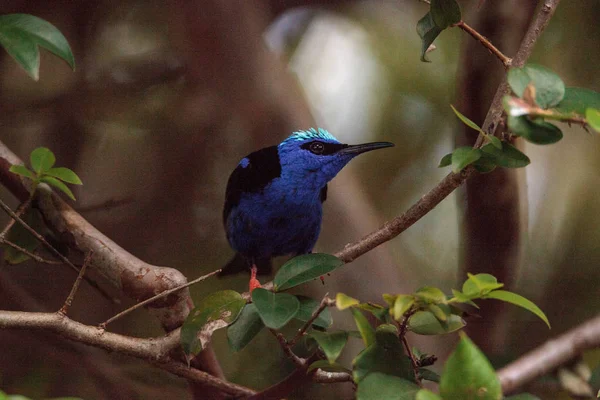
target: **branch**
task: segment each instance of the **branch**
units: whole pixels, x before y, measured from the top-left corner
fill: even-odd
[[[479,42],[501,61],[506,69],[510,67],[512,63],[512,59],[505,55],[486,38],[482,35],[476,30],[472,27],[461,20],[460,22],[455,25],[461,29],[466,32]]]
[[[295,345],[302,337],[311,326],[313,322],[317,319],[321,312],[327,307],[335,305],[335,300],[328,297],[328,293],[327,292],[317,308],[306,322],[298,331],[295,337],[291,340],[286,343],[291,347]]]
[[[189,368],[186,364],[174,360],[169,357],[170,352],[178,347],[180,342],[180,329],[175,330],[162,337],[145,339],[126,336],[104,331],[96,327],[85,325],[75,321],[60,313],[40,313],[28,312],[0,311],[0,329],[17,329],[38,330],[57,334],[64,338],[87,344],[96,347],[145,360],[160,368],[192,381],[216,388],[225,393],[236,396],[246,396],[254,394],[253,390],[227,382],[197,369]]]
[[[16,244],[6,239],[0,235],[0,243],[8,246],[28,256],[34,260],[38,262],[47,264],[52,265],[60,265],[64,263],[60,261],[49,260],[42,257]],[[10,220],[13,221],[15,220]]]
[[[531,351],[498,371],[498,375],[501,383],[503,392],[507,394],[513,393],[526,384],[542,376],[571,361],[585,351],[591,349],[600,348],[600,314],[579,326],[570,330],[558,337],[548,341],[539,347]]]
[[[68,309],[71,305],[75,295],[79,287],[80,283],[82,279],[85,274],[86,269],[93,252],[89,252],[85,257],[84,261],[76,279],[68,296],[60,310],[58,312],[63,315],[67,316]]]

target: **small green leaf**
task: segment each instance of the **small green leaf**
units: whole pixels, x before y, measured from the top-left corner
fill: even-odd
[[[407,380],[392,375],[388,375],[380,372],[371,372],[360,383],[357,388],[356,397],[357,400],[414,400],[416,393],[421,389],[416,384]]]
[[[454,289],[452,289],[453,296],[457,299],[458,302],[468,304],[478,309],[479,309],[479,306],[475,303],[473,302],[471,297],[466,295],[459,291]]]
[[[285,293],[274,293],[262,288],[257,288],[252,291],[252,300],[264,324],[268,327],[274,329],[279,329],[286,325],[298,313],[300,306],[300,302],[295,296]]]
[[[476,124],[471,120],[458,111],[453,105],[450,105],[452,109],[457,116],[464,124],[473,129],[479,132],[482,132],[482,129]]]
[[[440,375],[439,375],[435,372],[425,368],[419,368],[419,374],[422,379],[438,383],[440,382]]]
[[[430,62],[426,56],[427,51],[430,46],[439,35],[442,31],[434,22],[430,11],[425,16],[418,21],[417,26],[417,32],[422,41],[421,55],[420,60],[423,62]]]
[[[514,117],[509,115],[507,119],[509,129],[516,135],[522,137],[531,143],[540,144],[552,144],[562,140],[563,135],[560,129],[554,125],[544,121],[532,121],[526,116]]]
[[[9,171],[18,175],[34,180],[36,179],[36,177],[33,172],[23,165],[20,165],[16,164],[11,166],[9,170]]]
[[[559,112],[564,114],[575,113],[583,116],[588,108],[600,109],[600,93],[586,88],[570,87],[566,88],[563,100],[557,105],[556,110]]]
[[[467,166],[473,163],[478,160],[481,156],[481,150],[467,146],[455,149],[452,155],[452,164],[454,173],[458,173]]]
[[[442,323],[446,323],[448,319],[448,315],[445,313],[441,307],[435,304],[431,304],[426,308]]]
[[[374,342],[375,338],[375,331],[366,318],[360,311],[354,308],[350,308],[354,317],[356,325],[362,337],[365,346],[369,346]]]
[[[445,323],[439,321],[431,311],[417,311],[409,320],[408,327],[414,333],[422,335],[439,335],[449,333],[458,330],[465,326],[465,322],[458,315],[450,315]]]
[[[62,182],[55,178],[48,176],[41,176],[40,181],[48,184],[60,190],[73,200],[76,200],[71,190]]]
[[[76,173],[68,168],[62,167],[52,168],[44,172],[44,174],[54,177],[63,181],[71,184],[82,185],[82,181],[77,175]]]
[[[431,0],[430,11],[432,18],[436,26],[442,30],[448,27],[458,23],[461,21],[461,11],[458,3],[454,0]]]
[[[528,64],[521,68],[512,68],[508,74],[508,82],[512,89],[519,97],[523,96],[525,89],[530,82],[534,84],[536,96],[536,102],[540,107],[544,109],[555,106],[561,102],[565,94],[565,87],[563,82],[560,77],[550,70],[542,66],[533,64]]]
[[[489,299],[495,299],[510,303],[516,305],[525,309],[531,312],[537,316],[545,322],[550,329],[549,321],[547,317],[539,307],[529,300],[524,297],[517,294],[509,291],[499,290],[495,290],[487,294],[486,294],[484,298]]]
[[[40,245],[40,243],[35,236],[34,236],[20,224],[17,223],[9,230],[6,236],[7,240],[21,247],[30,252],[34,252]],[[41,213],[36,208],[30,208],[25,211],[22,217],[25,222],[36,231],[43,234],[45,227]],[[2,245],[4,252],[4,259],[7,263],[15,265],[23,262],[31,258],[26,254],[21,252],[7,245]]]
[[[452,161],[452,153],[448,153],[450,154],[446,154],[440,161],[438,167],[439,168],[445,167],[451,165]]]
[[[402,345],[398,336],[398,331],[395,326],[388,324],[382,324],[377,328],[374,342],[355,357],[353,361],[353,376],[356,383],[358,383],[370,373],[375,372],[380,372],[389,375],[397,376],[409,380],[414,380],[414,374],[412,367],[408,358],[405,354]]]
[[[398,296],[399,295],[395,295],[384,293],[382,296],[384,300],[390,307],[393,306]]]
[[[439,288],[426,286],[418,289],[415,293],[416,298],[427,304],[436,303],[441,303],[445,302],[446,298],[445,294]]]
[[[315,253],[311,254],[301,255],[293,258],[284,264],[278,271],[273,281],[274,285],[274,291],[282,291],[312,280],[324,275],[336,269],[345,263],[335,256],[328,254]]]
[[[38,46],[40,46],[66,61],[73,69],[75,68],[74,57],[66,39],[58,29],[48,22],[44,20],[34,16],[26,14],[10,14],[0,16],[0,43],[6,50],[33,79],[37,81],[39,77],[39,69],[40,59]]]
[[[502,392],[500,383],[492,366],[485,356],[466,335],[461,333],[461,339],[455,350],[450,356],[446,362],[439,386],[441,397],[446,400],[498,400],[502,399]]]
[[[383,321],[389,313],[389,309],[385,308],[382,306],[376,304],[368,303],[361,303],[355,306],[357,308],[368,312],[375,316],[378,320]]]
[[[340,310],[344,310],[348,308],[359,304],[360,302],[356,299],[346,295],[345,294],[340,292],[341,293],[337,293],[336,298],[336,307]]]
[[[392,310],[394,319],[397,321],[399,321],[409,309],[413,306],[415,302],[415,298],[411,295],[398,295]]]
[[[227,328],[227,335],[229,346],[235,352],[242,350],[264,327],[263,323],[254,304],[247,304],[243,309],[236,321]]]
[[[315,369],[319,368],[325,371],[330,372],[342,372],[351,373],[351,371],[342,365],[338,363],[330,363],[326,360],[317,360],[311,364],[307,370],[309,372]]]
[[[442,400],[442,398],[438,395],[437,394],[426,389],[422,389],[418,391],[416,395],[415,400]]]
[[[313,313],[319,306],[320,302],[311,298],[304,296],[296,296],[300,302],[300,308],[295,318],[301,321],[306,322],[310,319]],[[331,315],[329,309],[325,308],[313,322],[312,325],[325,329],[329,328],[333,323]]]
[[[52,151],[47,148],[43,147],[39,147],[32,151],[30,155],[30,159],[31,165],[34,171],[39,175],[44,172],[49,171],[55,163],[55,157]]]
[[[588,124],[591,128],[600,133],[600,109],[588,108],[585,113],[585,117]]]
[[[210,340],[213,333],[216,329],[224,328],[236,319],[244,307],[246,303],[240,294],[232,290],[225,290],[213,293],[201,300],[195,308],[190,313],[186,319],[181,329],[181,344],[186,354],[196,354],[202,350]]]
[[[494,160],[494,158],[483,152],[481,154],[481,158],[472,164],[475,169],[479,172],[483,174],[484,173],[488,173],[494,170],[497,166]]]
[[[489,156],[497,166],[508,168],[519,168],[524,167],[530,164],[530,159],[517,148],[506,142],[500,142],[500,150],[491,143],[482,147],[482,152]]]
[[[498,137],[491,135],[489,135],[487,136],[493,146],[500,150],[502,149],[502,142]]]
[[[312,331],[308,336],[314,339],[319,345],[325,354],[330,364],[334,363],[340,355],[346,344],[348,339],[348,333],[344,331],[332,332],[333,333],[326,332]]]
[[[472,299],[480,296],[489,292],[500,288],[504,286],[503,284],[498,282],[494,276],[490,274],[481,273],[475,275],[468,273],[468,278],[463,284],[462,290],[463,294],[467,296]]]

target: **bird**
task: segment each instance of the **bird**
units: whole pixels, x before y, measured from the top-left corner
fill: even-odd
[[[353,145],[342,143],[326,130],[321,128],[311,128],[294,132],[279,144],[261,149],[243,157],[228,179],[223,210],[223,222],[228,242],[236,254],[222,269],[220,276],[250,270],[252,275],[250,287],[257,274],[265,275],[272,273],[272,258],[287,255],[295,256],[312,252],[320,233],[323,212],[322,203],[327,199],[327,184],[357,155],[370,151],[395,146],[389,142],[375,142]]]

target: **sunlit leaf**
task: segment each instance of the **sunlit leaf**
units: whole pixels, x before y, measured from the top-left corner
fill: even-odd
[[[426,389],[422,389],[418,391],[416,395],[415,400],[442,400],[442,398],[438,395]]]
[[[445,400],[498,400],[502,399],[502,392],[500,383],[491,364],[485,356],[466,335],[461,333],[461,338],[455,350],[450,356],[446,362],[442,375],[439,388],[441,397]]]
[[[43,173],[45,174],[54,177],[63,181],[71,184],[82,185],[82,181],[77,175],[76,173],[68,168],[62,167],[56,168],[51,168]]]
[[[375,331],[364,315],[357,309],[351,308],[352,313],[354,317],[356,325],[362,337],[365,346],[369,346],[374,342],[375,338]]]
[[[51,169],[54,164],[56,160],[54,155],[52,151],[47,148],[43,147],[39,147],[31,152],[30,157],[30,162],[33,169],[38,175]]]
[[[426,286],[418,289],[415,293],[415,297],[425,303],[440,303],[445,301],[446,297],[444,293],[440,289],[435,287]]]
[[[344,310],[355,305],[357,305],[360,303],[358,300],[346,295],[343,293],[337,293],[336,298],[336,307],[340,310]]]
[[[463,284],[462,288],[462,292],[467,296],[473,298],[489,292],[500,288],[504,286],[503,284],[498,282],[494,276],[490,274],[481,273],[475,275],[468,273],[468,278]]]
[[[478,125],[458,111],[453,105],[450,105],[452,109],[457,116],[464,124],[473,129],[479,132],[482,132],[482,130]]]
[[[33,180],[37,178],[36,177],[33,172],[23,165],[15,164],[10,167],[9,171],[16,174]]]
[[[548,318],[540,308],[532,302],[524,297],[517,294],[509,291],[500,290],[496,290],[486,294],[484,298],[488,299],[490,298],[499,300],[513,304],[523,308],[531,312],[537,316],[545,322],[550,329],[550,324]]]
[[[394,320],[399,321],[403,316],[413,305],[415,301],[414,297],[410,295],[399,295],[396,300],[392,309]]]
[[[596,131],[600,133],[600,109],[588,108],[585,114],[586,120],[589,126]]]
[[[342,260],[332,255],[328,254],[315,253],[311,254],[301,255],[293,258],[284,264],[278,271],[273,281],[275,291],[282,291],[312,280],[324,275],[334,270],[344,264]]]
[[[76,200],[75,197],[70,189],[61,181],[53,177],[47,176],[41,176],[40,181],[48,184],[60,190],[73,200]]]

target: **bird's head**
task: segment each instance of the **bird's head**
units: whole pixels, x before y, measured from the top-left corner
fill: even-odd
[[[291,179],[298,179],[318,189],[334,178],[337,173],[351,160],[358,155],[371,150],[394,146],[391,142],[379,142],[351,145],[341,143],[327,131],[321,128],[317,129],[312,128],[308,130],[295,132],[277,146],[283,175],[287,175]]]

